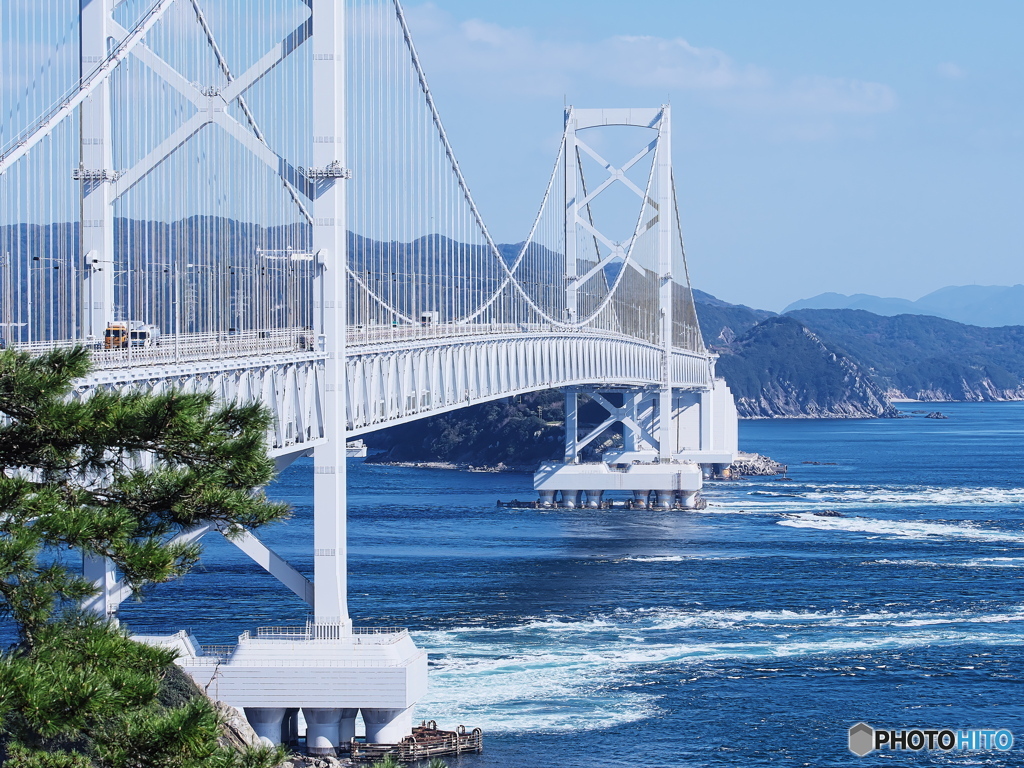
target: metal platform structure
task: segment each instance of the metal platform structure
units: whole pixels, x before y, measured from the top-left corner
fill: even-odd
[[[564,499],[603,488],[583,486],[582,451],[610,427],[622,428],[623,447],[604,456],[605,476],[664,474],[675,496],[699,488],[701,469],[729,464],[736,450],[736,410],[700,333],[687,273],[671,160],[671,109],[566,109],[563,140],[535,222],[521,245],[494,243],[455,158],[398,0],[43,0],[0,5],[0,335],[8,346],[34,351],[81,343],[93,349],[94,370],[76,388],[78,398],[100,389],[213,391],[222,401],[261,402],[275,414],[266,442],[280,469],[308,454],[315,460],[312,581],[248,533],[232,540],[313,609],[309,626],[242,636],[234,648],[209,651],[182,633],[148,639],[178,648],[184,668],[246,714],[270,742],[286,738],[300,708],[316,748],[327,753],[345,744],[359,709],[372,741],[400,740],[411,730],[411,708],[426,689],[426,660],[407,633],[364,632],[351,625],[346,588],[345,441],[376,430],[499,398],[551,388],[566,389],[565,461],[542,470]],[[112,617],[128,593],[108,562],[87,560],[84,567],[100,591],[89,608]],[[605,406],[609,418],[596,430],[580,435],[576,410],[582,396]],[[209,528],[179,532],[185,540],[216,532]]]

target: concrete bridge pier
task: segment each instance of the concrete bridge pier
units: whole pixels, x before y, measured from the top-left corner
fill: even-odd
[[[299,721],[300,709],[296,707],[286,708],[285,716],[282,725],[282,744],[290,746],[294,746],[298,744],[299,739],[302,734]]]
[[[335,755],[347,745],[355,735],[355,720],[358,710],[353,708],[304,708],[303,713],[306,720],[306,747],[310,755],[319,756]]]
[[[268,746],[273,746],[285,743],[284,722],[287,713],[287,709],[283,707],[244,707],[245,718],[259,737]]]
[[[670,509],[675,502],[677,492],[673,489],[671,490],[659,490],[655,491],[656,499],[655,506],[659,509]]]
[[[598,508],[609,492],[619,490],[631,493],[633,508],[644,509],[694,508],[704,479],[724,476],[737,451],[736,411],[731,393],[723,380],[715,379],[706,388],[640,387],[574,387],[566,389],[566,424],[564,462],[544,463],[535,475],[534,484],[541,507],[553,507],[556,493],[561,493],[560,508],[581,507],[581,495],[585,494],[585,507]],[[623,447],[603,452],[601,462],[581,463],[582,451],[617,425],[622,429]],[[580,433],[578,411],[582,394],[606,410],[608,417],[584,435]]]
[[[397,743],[412,730],[412,707],[402,709],[389,708],[373,709],[363,708],[361,711],[366,730],[366,743],[377,743],[384,744]]]
[[[697,491],[680,491],[678,495],[678,502],[683,509],[695,509],[696,507]]]

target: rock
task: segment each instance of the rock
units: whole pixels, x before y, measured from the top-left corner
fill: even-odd
[[[934,419],[948,419],[948,417],[941,412],[935,411],[936,412],[931,412],[926,415],[925,418]]]
[[[230,748],[238,751],[242,751],[250,747],[258,747],[263,746],[260,738],[249,724],[242,712],[235,708],[223,702],[215,701],[214,706],[218,716],[222,723],[221,734],[217,741],[221,746]]]
[[[729,468],[731,475],[758,476],[785,475],[788,467],[767,457],[756,454],[741,453],[737,453],[737,458]]]
[[[293,755],[290,759],[279,765],[278,768],[347,768],[356,764],[350,758],[340,758],[328,756],[313,756]]]
[[[825,510],[824,511],[812,512],[814,516],[825,517],[840,518],[845,516],[837,511],[833,510]]]

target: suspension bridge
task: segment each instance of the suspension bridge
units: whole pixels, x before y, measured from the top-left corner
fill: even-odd
[[[350,625],[346,588],[345,439],[493,399],[550,388],[566,390],[565,460],[543,466],[535,481],[542,505],[599,505],[604,491],[631,490],[640,508],[691,504],[704,470],[731,464],[736,450],[736,410],[700,334],[688,278],[671,165],[671,108],[566,109],[564,134],[535,221],[521,244],[494,242],[459,169],[398,0],[18,0],[0,5],[0,332],[4,345],[32,351],[82,343],[91,349],[95,370],[76,387],[77,398],[101,388],[212,390],[224,401],[261,401],[276,417],[266,442],[281,469],[300,456],[314,456],[313,579],[299,572],[247,532],[235,543],[312,607],[308,626],[245,632],[234,647],[204,647],[188,633],[148,639],[177,647],[182,666],[217,697],[243,709],[258,732],[273,743],[295,739],[303,722],[309,749],[324,754],[346,747],[361,711],[368,742],[394,743],[410,732],[413,706],[426,690],[426,657],[404,630],[364,630]],[[112,617],[128,592],[108,562],[86,559],[85,571],[99,589],[89,608]],[[594,464],[580,461],[583,449],[617,424],[623,445]],[[577,425],[581,394],[606,407],[609,418],[584,435]],[[179,534],[191,541],[212,531],[197,528]]]

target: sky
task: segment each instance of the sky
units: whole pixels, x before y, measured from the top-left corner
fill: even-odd
[[[1024,134],[1024,3],[1019,0],[922,0],[834,2],[815,0],[586,0],[519,0],[501,3],[472,0],[409,1],[406,8],[410,26],[444,123],[479,207],[498,242],[522,242],[535,215],[557,152],[566,102],[579,107],[672,106],[674,168],[691,278],[694,286],[728,301],[779,311],[792,301],[828,291],[916,298],[947,285],[1024,283]]]

